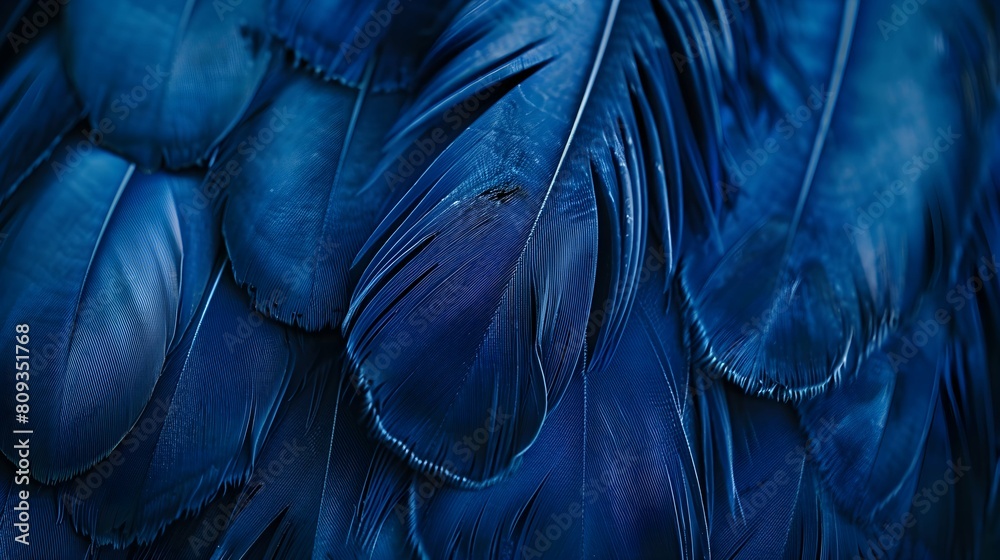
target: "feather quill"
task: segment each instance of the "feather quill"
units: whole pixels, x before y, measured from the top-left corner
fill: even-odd
[[[828,54],[826,79],[803,87],[799,106],[782,117],[766,115],[757,140],[732,140],[738,154],[729,178],[741,185],[739,198],[722,231],[724,254],[696,247],[686,259],[683,275],[701,342],[710,358],[735,382],[752,393],[792,399],[820,392],[833,381],[853,373],[866,355],[882,344],[890,333],[914,320],[920,295],[941,281],[950,248],[958,244],[973,201],[983,158],[980,123],[991,118],[996,101],[990,74],[996,50],[989,46],[997,30],[988,28],[982,5],[969,1],[946,13],[928,4],[888,38],[876,23],[893,9],[889,2],[847,2],[817,3],[818,14],[831,16],[829,7],[837,7],[837,16],[815,31],[819,52]],[[802,75],[793,66],[790,76],[815,77],[815,60],[806,59]]]
[[[188,512],[197,511],[224,486],[245,480],[255,463],[278,406],[285,397],[295,365],[294,350],[303,350],[290,339],[298,336],[252,312],[243,294],[230,276],[227,263],[220,263],[196,320],[179,346],[172,352],[150,400],[139,419],[108,460],[66,484],[60,498],[69,505],[75,527],[101,544],[121,545],[151,541],[163,528]],[[80,483],[96,476],[103,483],[89,492]]]
[[[180,215],[179,202],[198,185],[198,178],[139,174],[130,163],[97,148],[74,163],[55,161],[38,169],[0,212],[0,228],[6,235],[0,254],[5,265],[0,276],[2,327],[12,334],[20,323],[29,327],[31,407],[29,422],[36,431],[32,453],[33,476],[45,483],[65,479],[98,462],[121,440],[145,406],[179,328],[176,322],[185,315],[181,302],[193,297],[199,275],[200,254],[184,259],[192,230]],[[15,395],[15,376],[4,377],[0,387]],[[11,435],[2,438],[4,454],[15,457]],[[1,345],[13,357],[15,340],[12,336]],[[74,145],[82,139],[74,134],[61,145]],[[26,258],[25,246],[45,259]]]
[[[423,476],[416,477],[411,489],[409,512],[423,553],[429,558],[703,558],[709,554],[707,526],[693,450],[684,411],[688,396],[688,353],[684,345],[683,327],[678,305],[662,295],[663,271],[647,280],[629,320],[619,351],[604,370],[578,371],[558,409],[552,412],[537,440],[507,477],[490,488],[479,490],[449,488]],[[498,411],[499,424],[507,419]]]
[[[688,139],[674,122],[685,118],[676,108],[683,100],[664,36],[686,26],[659,1],[633,0],[590,3],[567,0],[539,2],[486,0],[471,3],[455,18],[432,49],[425,68],[432,72],[410,110],[401,118],[389,145],[390,159],[413,156],[415,166],[430,161],[419,174],[396,167],[406,192],[370,239],[360,261],[367,263],[345,322],[349,356],[362,381],[380,436],[418,468],[441,473],[457,482],[474,486],[498,477],[535,440],[545,416],[558,405],[587,338],[591,301],[609,302],[592,360],[602,365],[617,344],[641,270],[651,196],[673,207],[662,213],[676,217],[682,184],[671,184],[670,196],[661,166],[682,167],[674,152]],[[490,408],[507,410],[513,418],[476,450],[472,461],[460,461],[453,446],[487,419]],[[611,276],[595,295],[598,243],[606,231]],[[427,145],[421,134],[439,118],[452,124]],[[704,183],[692,179],[694,207],[707,199]],[[668,253],[675,244],[676,225],[663,218]]]

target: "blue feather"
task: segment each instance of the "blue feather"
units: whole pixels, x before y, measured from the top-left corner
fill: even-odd
[[[92,547],[88,539],[74,532],[69,522],[62,515],[55,489],[33,481],[24,483],[14,467],[4,461],[0,461],[0,502],[3,508],[0,512],[0,534],[4,535],[0,542],[0,556],[6,560],[36,560],[40,558],[70,558],[83,559],[89,557],[88,552]],[[21,500],[21,492],[28,492],[28,500]]]
[[[269,0],[270,29],[294,54],[296,62],[304,64],[325,80],[333,80],[352,87],[366,86],[380,92],[403,90],[412,87],[427,47],[434,40],[441,25],[453,15],[462,0],[357,0],[353,1],[335,0]],[[377,59],[380,63],[372,76],[366,76],[368,64]]]
[[[1000,243],[1000,12],[995,1],[772,0],[7,0],[0,16],[0,355],[30,347],[30,369],[0,375],[4,403],[30,386],[29,423],[1,414],[0,558],[219,558],[982,558],[1000,547],[1000,371],[1000,276],[994,255]],[[30,549],[15,537],[22,490],[30,490]],[[29,458],[18,444],[21,428],[32,429]],[[28,324],[30,344],[8,336]]]
[[[324,82],[285,68],[275,71],[262,88],[252,113],[230,137],[215,160],[207,190],[213,194],[229,188],[224,232],[237,279],[248,287],[258,310],[281,321],[310,330],[341,325],[357,276],[349,270],[361,247],[383,216],[395,190],[389,181],[370,180],[383,153],[383,140],[408,96],[417,64],[453,8],[445,1],[402,5],[397,2],[359,14],[372,20],[352,32],[367,34],[364,51],[342,50],[329,74],[353,68],[361,74],[338,77],[338,83]],[[321,35],[323,40],[333,40],[341,29],[334,25],[312,28],[325,20],[327,11],[307,1],[292,8],[287,2],[275,1],[272,22],[290,34],[296,50]],[[370,36],[372,24],[387,38],[384,42]],[[334,53],[321,50],[320,57]]]
[[[193,282],[198,275],[196,263],[206,259],[194,254],[184,269],[186,234],[193,229],[180,226],[179,201],[197,185],[197,179],[175,180],[164,175],[147,176],[134,172],[134,165],[97,148],[76,161],[54,162],[38,170],[0,212],[0,228],[7,236],[0,250],[5,266],[0,277],[4,328],[11,333],[18,324],[29,325],[34,354],[30,374],[33,403],[30,418],[37,431],[33,456],[34,476],[43,481],[62,480],[87,468],[106,455],[125,434],[147,402],[176,333],[183,299],[195,286],[182,287],[182,277]],[[3,377],[2,388],[14,395],[15,376]],[[11,437],[3,437],[4,452],[12,458]],[[14,356],[14,338],[3,341],[3,348]],[[23,248],[28,247],[45,259],[27,258]],[[73,135],[62,146],[76,145],[82,138]]]
[[[675,182],[669,195],[658,166],[681,165],[673,155],[686,138],[671,138],[682,115],[670,109],[682,100],[664,37],[673,28],[685,28],[665,14],[661,3],[640,0],[618,3],[478,1],[464,8],[430,51],[427,84],[396,127],[388,159],[433,160],[417,175],[396,165],[395,178],[409,189],[372,237],[360,260],[367,263],[345,324],[349,356],[362,381],[381,436],[418,468],[437,471],[471,486],[498,477],[535,438],[547,413],[556,407],[584,347],[592,300],[609,303],[592,361],[602,366],[618,343],[644,256],[650,196],[672,207],[662,213],[677,216],[682,187]],[[453,445],[483,422],[490,408],[507,410],[514,418],[477,450],[472,461],[458,461]],[[607,231],[610,275],[595,294],[598,241]],[[664,216],[661,224],[670,252],[677,242],[676,225]],[[694,181],[696,207],[707,198],[703,184]],[[421,136],[439,117],[452,124]]]
[[[908,511],[924,453],[924,445],[938,398],[939,372],[947,367],[950,357],[944,346],[943,325],[937,325],[932,313],[924,313],[917,329],[902,331],[899,336],[887,341],[883,350],[868,357],[854,378],[837,387],[831,387],[820,396],[806,401],[799,406],[803,427],[813,440],[823,442],[812,455],[836,506],[866,524],[896,520]],[[914,337],[928,345],[920,348],[913,343]],[[924,325],[934,326],[935,332],[926,333]],[[858,488],[864,488],[865,492],[859,496]]]
[[[285,86],[238,128],[224,145],[209,174],[207,192],[228,191],[224,223],[226,243],[237,281],[248,286],[257,309],[270,317],[311,330],[338,325],[346,312],[355,279],[349,270],[353,259],[377,224],[387,191],[383,182],[362,190],[381,155],[382,140],[405,98],[403,94],[371,92],[371,66],[367,80],[360,89],[320,81],[309,76],[293,75],[285,77]]]
[[[129,560],[196,560],[208,558],[230,522],[239,505],[239,499],[242,489],[242,485],[235,485],[226,488],[200,509],[196,515],[182,517],[167,527],[156,539],[149,543],[135,545],[124,550],[129,551]],[[114,548],[110,545],[102,546],[102,552]]]
[[[210,149],[231,130],[253,97],[268,68],[271,57],[262,0],[231,2],[200,0],[157,0],[141,4],[125,0],[74,0],[66,5],[62,28],[64,62],[79,95],[89,110],[89,123],[103,134],[99,144],[129,156],[141,169],[174,168],[187,166],[206,157]],[[118,61],[116,67],[105,64],[109,59]]]
[[[362,81],[366,64],[384,38],[388,36],[388,31],[402,5],[400,1],[394,2],[391,12],[383,0],[346,1],[342,0],[308,0],[302,1],[270,0],[268,4],[270,28],[274,35],[282,40],[288,48],[327,78],[339,78],[347,85],[359,86]]]
[[[709,450],[703,463],[706,485],[713,484],[706,492],[709,514],[712,555],[724,558],[773,558],[784,557],[792,527],[795,523],[798,503],[807,476],[805,456],[795,451],[803,446],[805,438],[799,429],[793,411],[788,406],[746,396],[724,383],[715,383],[699,395],[699,414],[702,427],[701,442]]]
[[[60,65],[52,62],[57,56],[57,35],[53,32],[44,32],[12,56],[0,79],[0,151],[4,156],[0,161],[0,204],[7,200],[22,181],[47,158],[62,136],[83,117],[83,112]]]
[[[245,480],[254,465],[280,403],[284,398],[295,366],[293,334],[252,312],[243,294],[230,277],[227,265],[221,264],[196,320],[179,346],[171,354],[148,405],[132,429],[108,459],[65,485],[61,499],[70,505],[75,527],[99,543],[126,544],[135,541],[150,542],[165,526],[187,512],[196,511],[223,486]],[[97,489],[88,487],[93,478],[103,481]]]
[[[23,33],[16,33],[15,28],[19,25],[24,26],[27,24],[20,19],[28,16],[28,8],[33,0],[13,0],[3,4],[0,9],[0,35],[7,39],[11,49],[17,54],[22,41],[29,42],[28,38],[24,37]]]
[[[488,489],[476,490],[442,487],[438,479],[417,476],[411,488],[410,513],[422,549],[429,558],[701,558],[709,555],[708,530],[686,415],[689,364],[679,306],[662,295],[663,271],[647,280],[627,324],[619,351],[604,370],[578,371],[558,408],[552,413],[535,442],[508,477]],[[502,409],[490,430],[509,419]],[[475,444],[483,439],[472,434]]]
[[[961,240],[961,226],[968,217],[982,163],[980,123],[993,117],[995,102],[989,71],[996,58],[988,43],[990,32],[981,20],[984,8],[971,1],[945,14],[932,5],[920,10],[887,38],[877,22],[893,9],[888,1],[861,3],[850,1],[832,3],[839,8],[838,18],[828,20],[814,37],[822,54],[837,46],[826,63],[827,77],[801,89],[800,108],[787,107],[788,115],[765,115],[757,139],[733,137],[735,158],[730,174],[742,191],[722,230],[724,254],[697,248],[687,257],[684,278],[704,349],[728,377],[750,392],[792,398],[820,392],[833,381],[854,372],[861,360],[897,329],[913,320],[920,295],[940,281],[948,250]],[[814,79],[814,64],[806,60],[801,78]]]
[[[337,558],[363,558],[370,559],[402,557],[405,550],[386,548],[403,540],[393,509],[403,496],[406,488],[402,464],[367,434],[360,405],[350,381],[337,370],[341,366],[342,341],[327,335],[323,354],[310,354],[318,359],[315,370],[308,372],[297,392],[285,401],[258,459],[253,473],[243,489],[236,509],[217,545],[213,558],[268,558],[273,559],[326,558],[335,553]]]

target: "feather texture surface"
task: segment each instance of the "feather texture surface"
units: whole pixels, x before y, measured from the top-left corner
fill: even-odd
[[[485,490],[441,488],[434,491],[434,478],[417,477],[411,489],[409,509],[422,550],[430,558],[631,558],[701,558],[708,554],[707,525],[687,419],[688,359],[678,304],[662,296],[662,273],[647,281],[627,325],[621,350],[605,369],[577,371],[560,406],[550,416],[538,438],[506,479]],[[510,421],[501,409],[486,431]],[[484,439],[473,434],[463,451]]]
[[[371,188],[364,188],[381,155],[382,139],[396,116],[405,96],[400,93],[373,93],[370,71],[366,82],[357,88],[324,82],[306,75],[290,76],[282,90],[239,127],[221,151],[209,176],[210,193],[228,189],[224,225],[227,248],[238,280],[249,287],[257,309],[270,317],[311,330],[338,326],[346,313],[354,280],[350,268],[356,254],[376,226],[387,192],[386,182],[375,182]]]
[[[405,550],[391,546],[404,544],[405,538],[389,535],[394,525],[388,524],[385,536],[381,531],[397,504],[405,493],[402,465],[387,449],[380,447],[364,428],[361,406],[349,379],[338,372],[344,343],[336,337],[327,337],[329,358],[318,358],[314,369],[301,378],[301,386],[284,402],[272,434],[262,449],[257,465],[242,493],[227,530],[219,539],[212,558],[253,557],[281,559],[304,558],[328,558],[333,550],[342,558],[385,558],[404,557]]]
[[[817,13],[828,18],[814,38],[826,56],[826,76],[802,72],[801,77],[819,77],[819,82],[801,84],[799,100],[761,125],[756,140],[737,141],[731,178],[742,193],[722,234],[726,250],[717,256],[695,255],[683,273],[705,349],[730,378],[750,392],[791,399],[819,392],[834,380],[853,373],[864,356],[883,343],[888,334],[913,320],[920,295],[940,282],[949,249],[961,238],[961,225],[969,216],[982,169],[980,124],[994,118],[995,94],[989,69],[995,66],[995,34],[975,32],[983,8],[972,1],[946,13],[933,5],[919,11],[888,38],[877,22],[893,9],[890,2],[818,2]],[[808,70],[813,59],[801,63]]]
[[[418,468],[432,470],[472,485],[498,477],[537,435],[546,414],[557,406],[584,346],[595,291],[599,228],[603,218],[609,238],[610,280],[601,282],[600,302],[608,301],[605,332],[598,336],[593,359],[600,364],[614,347],[632,300],[646,239],[649,191],[658,191],[664,204],[681,200],[679,193],[667,197],[665,181],[653,171],[677,146],[658,137],[672,133],[668,105],[679,100],[664,36],[674,23],[659,2],[521,2],[475,1],[463,9],[431,50],[427,67],[438,68],[402,120],[389,151],[430,163],[403,183],[409,188],[368,242],[372,256],[362,277],[345,324],[349,355],[362,380],[380,433]],[[468,461],[458,462],[452,446],[486,419],[490,407],[513,415]],[[444,346],[449,350],[435,365],[395,348]],[[437,118],[453,121],[452,130],[434,127],[426,138],[420,132]],[[668,238],[674,224],[664,223]]]
[[[149,560],[660,558],[973,559],[1000,549],[1000,349],[1000,114],[1000,9],[990,0],[381,0],[10,0],[0,10],[0,361],[0,557]]]
[[[99,543],[127,544],[135,541],[148,542],[164,528],[164,521],[198,509],[222,487],[245,480],[257,459],[280,402],[285,398],[295,365],[292,352],[303,345],[290,340],[284,328],[253,313],[229,274],[227,263],[220,264],[207,292],[199,313],[185,337],[169,357],[148,405],[131,431],[104,462],[64,485],[60,498],[69,505],[75,526]],[[100,486],[91,490],[87,482],[95,477],[103,480]]]
[[[50,62],[57,52],[57,38],[54,32],[45,32],[32,43],[18,47],[20,56],[11,58],[6,64],[5,78],[0,85],[0,150],[5,156],[0,162],[0,203],[4,202],[36,166],[46,159],[57,143],[84,114],[61,67]]]
[[[159,0],[145,4],[126,0],[75,0],[66,4],[62,28],[65,66],[81,99],[89,111],[88,122],[103,134],[99,144],[130,157],[142,169],[179,168],[205,158],[211,148],[229,132],[252,99],[269,66],[271,52],[264,26],[263,0],[234,2],[199,0]],[[122,61],[115,69],[102,63],[110,59]]]
[[[167,176],[137,173],[133,164],[102,150],[95,150],[71,166],[57,161],[39,168],[3,209],[0,224],[7,237],[0,251],[5,263],[1,276],[4,328],[13,333],[20,323],[33,329],[22,342],[35,338],[34,347],[38,353],[27,376],[38,400],[31,417],[40,434],[35,437],[33,476],[47,482],[64,479],[96,463],[120,441],[145,406],[176,335],[178,318],[182,316],[182,275],[196,281],[196,264],[205,258],[195,252],[183,274],[186,227],[182,226],[177,202],[197,185],[197,179],[175,180]],[[10,252],[26,244],[47,255],[44,262],[17,257]],[[9,434],[3,438],[4,453],[14,458],[13,438]],[[13,375],[3,378],[4,390],[14,391],[16,380]],[[3,347],[14,355],[18,341],[9,337]],[[69,145],[80,140],[74,135],[63,144]]]

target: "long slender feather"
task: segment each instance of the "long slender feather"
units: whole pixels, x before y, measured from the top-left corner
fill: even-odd
[[[592,300],[609,303],[594,350],[594,364],[603,365],[618,343],[642,263],[651,197],[675,207],[682,184],[673,183],[669,195],[662,167],[682,165],[673,154],[689,139],[675,122],[685,119],[677,107],[684,103],[664,36],[672,30],[685,29],[660,1],[635,0],[596,2],[474,1],[458,15],[433,48],[425,67],[433,71],[410,111],[401,118],[389,148],[391,159],[412,157],[416,166],[431,161],[419,174],[395,166],[408,190],[369,241],[363,261],[368,263],[345,323],[350,358],[361,378],[381,436],[418,468],[442,472],[451,479],[475,486],[498,476],[535,440],[545,415],[556,407],[585,344]],[[484,421],[490,408],[507,410],[514,417],[475,452],[473,461],[458,461],[453,445]],[[607,235],[610,274],[595,293],[598,240]],[[676,207],[662,212],[668,252],[677,244]],[[433,142],[420,136],[438,117],[451,122]],[[704,183],[692,179],[696,207],[708,196]]]

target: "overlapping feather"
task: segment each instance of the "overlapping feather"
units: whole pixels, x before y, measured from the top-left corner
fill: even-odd
[[[145,175],[135,171],[134,165],[99,148],[70,160],[54,159],[38,169],[0,212],[0,230],[6,235],[0,253],[5,264],[0,279],[4,328],[14,334],[16,325],[26,325],[29,345],[8,336],[2,347],[14,357],[17,343],[31,353],[30,368],[21,379],[5,375],[1,386],[13,396],[18,381],[29,381],[32,405],[25,424],[34,430],[33,476],[47,483],[67,478],[98,462],[120,441],[147,404],[168,352],[185,328],[178,321],[189,316],[206,281],[215,251],[211,239],[197,222],[188,222],[180,213],[181,201],[194,192],[198,176]],[[16,418],[8,414],[3,445],[6,456],[15,457],[11,432]],[[75,146],[82,138],[72,135],[59,148]]]
[[[601,365],[617,344],[641,269],[651,198],[667,208],[658,213],[670,254],[676,243],[673,218],[680,214],[682,163],[674,154],[689,140],[690,125],[680,126],[681,83],[671,66],[666,35],[686,28],[684,17],[658,1],[568,2],[479,1],[465,7],[434,46],[425,67],[436,70],[398,126],[389,150],[407,190],[370,240],[365,253],[367,262],[345,323],[352,366],[358,370],[381,437],[417,466],[474,486],[498,477],[535,439],[546,415],[557,407],[590,331],[596,340],[593,360]],[[459,462],[454,445],[487,418],[489,408],[507,410],[513,417],[466,461]],[[589,309],[593,300],[608,304],[596,335]],[[430,362],[408,348],[441,348],[446,351]],[[670,195],[661,169],[669,164],[675,171]],[[609,265],[597,281],[599,244]],[[707,199],[706,185],[694,180],[694,191]],[[439,118],[453,126],[433,128]],[[401,160],[413,158],[405,171]]]

